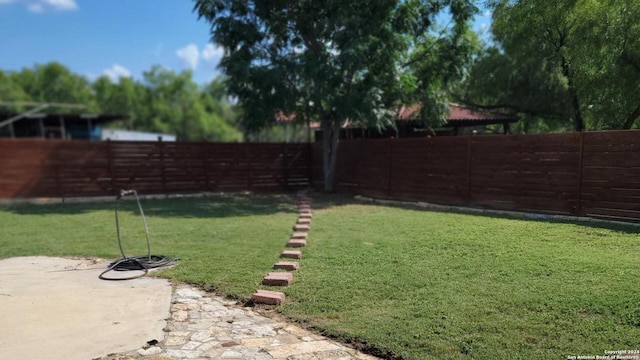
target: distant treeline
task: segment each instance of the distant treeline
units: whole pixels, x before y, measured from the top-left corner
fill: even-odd
[[[60,63],[52,62],[16,71],[0,71],[0,101],[4,103],[11,102],[38,102],[80,104],[87,106],[81,109],[73,108],[49,108],[44,112],[55,113],[79,112],[84,113],[119,114],[127,115],[128,119],[111,125],[118,128],[176,134],[179,141],[242,141],[243,135],[239,120],[239,111],[230,100],[222,79],[218,78],[204,85],[199,85],[193,81],[191,70],[178,73],[160,66],[154,66],[148,71],[144,72],[141,80],[136,80],[130,77],[121,77],[115,82],[105,75],[91,81],[81,75],[74,73]],[[0,112],[7,113],[22,112],[31,108],[24,105],[6,106],[0,107]]]

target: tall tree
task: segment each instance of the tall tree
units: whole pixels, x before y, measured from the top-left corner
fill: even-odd
[[[191,71],[184,71],[178,74],[160,66],[154,66],[150,71],[144,72],[143,77],[147,91],[145,100],[148,104],[144,118],[146,123],[140,124],[148,129],[154,128],[166,133],[175,133],[179,140],[185,141],[202,140],[203,130],[202,117],[197,114],[198,110],[196,103],[198,99],[198,87],[191,79],[192,75]]]
[[[576,20],[575,30],[578,40],[575,45],[575,56],[584,95],[586,111],[590,115],[593,129],[629,129],[637,124],[640,114],[640,21],[640,5],[637,0],[586,0],[578,2],[573,14]]]
[[[145,90],[141,84],[136,82],[131,77],[121,77],[117,83],[113,83],[107,76],[101,76],[92,83],[92,88],[98,105],[98,109],[101,113],[108,114],[124,114],[128,116],[127,122],[123,124],[128,130],[133,130],[138,122],[140,114],[141,108],[144,104],[140,97],[144,95]]]
[[[5,72],[0,69],[0,101],[9,103],[12,102],[27,101],[31,101],[30,96],[26,93],[22,87],[14,78],[11,73]],[[20,106],[10,105],[6,104],[1,110],[12,112],[21,112],[25,110]]]
[[[220,107],[216,104],[217,100],[210,95],[206,89],[201,90],[193,80],[191,71],[174,72],[159,66],[154,66],[150,71],[144,72],[144,83],[146,90],[142,100],[146,105],[142,110],[142,114],[137,117],[139,126],[148,130],[155,129],[162,132],[174,133],[181,141],[201,141],[205,140],[226,141],[240,140],[240,132],[229,123]],[[226,111],[228,116],[230,111]]]
[[[239,130],[238,117],[238,110],[229,98],[227,89],[222,78],[216,78],[204,86],[201,92],[200,99],[204,112],[209,119],[208,121],[211,125],[210,135],[208,140],[215,141],[238,141],[242,140],[242,135]]]
[[[477,62],[467,85],[465,100],[491,107],[503,106],[525,114],[530,118],[545,117],[551,128],[562,129],[564,121],[570,121],[574,130],[580,131],[584,128],[595,129],[627,129],[633,127],[640,115],[640,28],[637,20],[640,16],[640,8],[635,0],[584,0],[556,1],[534,0],[493,0],[494,7],[492,31],[497,45]]]
[[[476,60],[470,71],[469,75],[462,84],[454,96],[457,101],[486,110],[507,110],[520,114],[521,120],[511,131],[524,133],[535,132],[570,131],[574,126],[570,120],[572,115],[566,89],[566,82],[561,72],[556,69],[549,69],[547,62],[518,62],[495,47],[489,47]]]
[[[33,69],[24,69],[20,72],[12,74],[12,79],[28,94],[32,101],[41,102],[47,102],[68,103],[84,105],[88,107],[92,106],[94,100],[89,81],[83,76],[73,73],[65,66],[56,62],[36,65]]]
[[[121,78],[115,83],[105,76],[101,76],[91,83],[86,78],[72,72],[63,65],[54,62],[42,65],[37,65],[32,68],[25,68],[18,72],[7,72],[0,70],[0,102],[17,101],[43,103],[71,103],[85,105],[85,108],[47,108],[44,112],[99,112],[105,114],[126,114],[129,118],[128,122],[114,125],[120,127],[124,126],[130,130],[139,130],[174,133],[183,141],[241,141],[242,136],[237,124],[237,111],[228,98],[226,89],[220,80],[215,80],[201,87],[192,80],[192,74],[187,71],[179,73],[157,66],[144,73],[144,81],[137,81],[132,78]],[[18,106],[3,106],[0,112],[9,113],[22,112],[33,107]]]
[[[465,49],[465,36],[468,32],[467,22],[476,10],[471,0],[302,0],[298,1],[276,0],[269,1],[211,0],[195,0],[195,8],[199,15],[210,22],[212,41],[224,47],[225,53],[220,65],[227,77],[230,92],[237,97],[243,109],[243,123],[246,128],[261,128],[274,122],[276,113],[295,114],[298,121],[319,120],[323,131],[323,165],[325,191],[333,191],[340,127],[347,121],[382,127],[392,125],[393,115],[401,103],[423,102],[423,118],[435,118],[444,111],[442,86],[462,60]],[[435,17],[448,8],[453,26],[439,33],[434,28]]]

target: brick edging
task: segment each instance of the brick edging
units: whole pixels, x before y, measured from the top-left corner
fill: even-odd
[[[289,249],[294,248],[302,248],[306,246],[308,238],[308,234],[311,229],[311,209],[312,199],[307,196],[307,191],[299,191],[297,195],[297,200],[298,218],[292,228],[293,232],[285,246]],[[293,272],[299,269],[299,262],[287,262],[279,261],[274,264],[273,269],[278,270],[285,270],[282,272],[269,272],[262,280],[262,285],[273,286],[289,286],[294,282]],[[258,289],[252,296],[252,300],[255,304],[276,305],[283,305],[285,300],[285,294],[282,292]],[[280,255],[281,258],[294,259],[301,259],[303,253],[299,250],[283,250]]]

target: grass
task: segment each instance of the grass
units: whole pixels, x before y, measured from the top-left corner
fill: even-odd
[[[415,359],[558,359],[573,355],[604,355],[605,350],[638,348],[640,335],[640,271],[638,264],[640,249],[638,234],[629,228],[605,229],[575,224],[520,220],[472,215],[453,214],[369,205],[344,204],[316,211],[308,248],[294,286],[287,290],[290,300],[283,313],[346,341],[355,341],[384,355]]]
[[[640,345],[640,271],[637,256],[640,252],[637,230],[621,227],[605,228],[574,224],[443,213],[355,203],[342,196],[315,196],[313,227],[294,285],[286,289],[288,303],[280,310],[284,315],[383,356],[410,359],[554,359],[575,355],[604,355],[604,350],[635,349]],[[182,257],[181,265],[162,274],[171,278],[213,287],[225,294],[245,299],[256,289],[284,246],[296,217],[290,196],[228,196],[206,199],[180,199],[144,202],[156,253]],[[111,204],[68,204],[51,206],[17,206],[0,209],[0,257],[23,255],[72,255],[118,257]],[[124,212],[125,229],[142,228],[130,202]],[[144,253],[144,243],[141,239],[135,253]]]
[[[259,285],[262,278],[277,258],[290,233],[290,229],[296,218],[293,196],[265,196],[236,194],[204,199],[190,198],[159,200],[141,200],[150,230],[152,254],[172,256],[181,258],[180,265],[160,274],[173,279],[198,284],[208,289],[214,289],[234,298],[247,299]],[[2,233],[0,240],[0,258],[33,255],[68,256],[92,256],[113,259],[121,256],[118,249],[114,216],[114,203],[97,203],[48,205],[23,205],[0,208],[0,226]],[[143,225],[134,201],[121,202],[119,214],[125,255],[145,255],[147,251]]]

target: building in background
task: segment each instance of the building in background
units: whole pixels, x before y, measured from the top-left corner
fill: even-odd
[[[395,127],[390,126],[382,129],[374,128],[368,128],[346,120],[339,134],[341,139],[363,139],[404,138],[439,136],[453,136],[467,134],[510,134],[510,125],[517,122],[519,118],[515,115],[489,111],[484,111],[457,104],[449,104],[449,112],[444,118],[441,126],[433,128],[426,125],[419,119],[419,112],[421,108],[421,103],[409,106],[403,105],[398,109],[395,119]],[[281,112],[276,114],[276,121],[281,125],[287,125],[295,122],[295,114],[286,115]],[[314,132],[316,141],[322,141],[323,133],[319,122],[313,121],[308,124],[310,130]]]
[[[172,142],[176,141],[176,135],[156,133],[111,129],[105,128],[105,126],[116,121],[128,121],[128,115],[92,114],[43,114],[39,113],[27,114],[0,114],[0,137],[23,138],[59,139],[74,140],[89,140],[98,141],[102,140],[127,141],[163,141]]]
[[[127,141],[155,141],[176,142],[176,135],[158,133],[146,132],[134,131],[111,129],[101,129],[100,136],[100,140]]]

